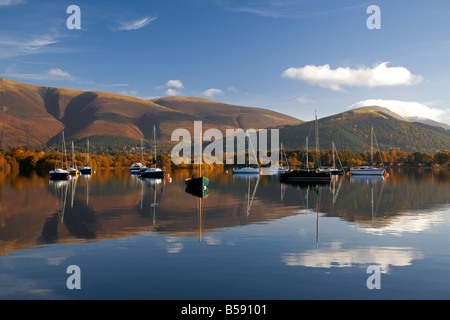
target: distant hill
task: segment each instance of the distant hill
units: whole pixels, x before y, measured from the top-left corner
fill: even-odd
[[[263,128],[294,123],[302,123],[299,119],[269,110],[225,104],[210,100],[190,97],[170,97],[152,100],[146,100],[128,96],[104,92],[95,92],[29,85],[0,78],[0,144],[1,148],[20,146],[50,144],[56,142],[64,128],[66,138],[80,140],[89,137],[103,137],[96,140],[112,143],[110,139],[103,139],[107,136],[137,140],[153,138],[153,125],[157,127],[158,136],[162,143],[169,141],[172,131],[177,128],[192,129],[194,120],[203,120],[203,129],[216,128],[224,131],[228,128]]]
[[[319,134],[319,148],[324,149],[330,149],[333,141],[338,150],[350,150],[356,152],[365,152],[370,151],[370,130],[373,125],[377,144],[380,150],[388,151],[394,149],[412,153],[417,151],[434,153],[442,149],[450,150],[450,130],[417,122],[411,122],[385,108],[377,107],[365,107],[323,118],[318,120]],[[309,136],[309,144],[310,148],[315,148],[315,133],[314,129],[315,121],[310,121],[298,125],[282,126],[280,132],[280,139],[287,148],[305,148],[306,136]]]
[[[450,130],[450,125],[449,125],[439,122],[429,119],[418,117],[407,117],[406,119],[412,122],[416,122],[426,124],[431,126],[435,126],[444,128],[446,130]]]

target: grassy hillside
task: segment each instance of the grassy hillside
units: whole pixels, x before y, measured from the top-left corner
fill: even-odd
[[[425,124],[406,121],[402,120],[397,116],[385,112],[381,109],[362,108],[319,119],[319,144],[321,149],[330,149],[333,141],[339,150],[351,150],[355,152],[364,152],[370,150],[370,130],[373,125],[378,146],[381,150],[388,151],[394,149],[412,153],[417,151],[424,152],[436,152],[443,149],[450,150],[450,131],[439,127],[430,126]],[[304,148],[305,144],[306,136],[309,136],[309,143],[310,147],[315,147],[315,134],[314,130],[315,120],[298,125],[290,126],[284,126],[280,131],[280,139],[287,148]]]
[[[78,140],[94,136],[115,136],[136,140],[149,140],[153,138],[153,126],[156,126],[160,142],[165,143],[169,142],[172,131],[178,128],[193,129],[193,121],[202,120],[204,130],[214,127],[223,131],[228,128],[263,128],[292,123],[301,123],[298,119],[279,113],[262,109],[230,105],[206,99],[187,97],[175,97],[147,100],[113,93],[85,91],[29,85],[0,78],[0,147],[4,148],[29,145],[52,144],[64,128],[66,138]]]

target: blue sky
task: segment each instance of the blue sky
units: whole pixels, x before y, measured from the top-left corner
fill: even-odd
[[[171,95],[197,96],[239,105],[267,108],[291,115],[303,120],[311,120],[316,110],[320,118],[356,107],[377,103],[406,116],[422,116],[450,124],[450,2],[446,0],[421,1],[391,0],[380,1],[348,0],[243,0],[239,1],[217,0],[92,1],[0,0],[0,76],[13,80],[32,84],[119,93],[144,98],[153,98]],[[75,4],[81,9],[81,30],[68,30],[66,8]],[[372,15],[366,11],[371,4],[380,7],[381,29],[369,30],[365,22]]]

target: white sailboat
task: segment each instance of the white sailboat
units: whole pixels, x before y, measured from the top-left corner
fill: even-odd
[[[284,158],[286,165],[286,167],[280,165],[282,161],[280,159],[280,163],[278,165],[274,167],[269,169],[270,174],[278,174],[280,173],[287,172],[290,170],[289,165],[283,145],[283,143],[281,143],[280,152],[281,150],[280,157],[282,159]]]
[[[69,174],[72,176],[78,176],[79,173],[75,159],[74,147],[74,143],[72,140],[72,165],[69,169]]]
[[[130,173],[133,174],[139,174],[145,170],[146,168],[143,164],[143,142],[141,138],[141,162],[137,163],[133,163],[130,167]]]
[[[66,180],[70,178],[70,175],[68,170],[67,169],[67,159],[65,143],[64,132],[63,130],[61,140],[62,140],[61,145],[62,150],[61,151],[61,167],[57,168],[56,166],[54,170],[50,171],[49,174],[51,179],[56,180]]]
[[[260,172],[260,167],[258,161],[256,159],[257,163],[258,167],[257,168],[248,166],[239,168],[233,168],[232,171],[235,174],[259,174]],[[247,133],[248,140],[253,152],[254,157],[257,159],[255,151],[252,144],[251,139]]]
[[[373,126],[371,129],[371,161],[369,166],[363,166],[356,168],[352,168],[349,170],[351,175],[383,175],[385,171],[385,168],[378,168],[373,166],[373,139],[374,135]]]
[[[145,178],[154,178],[159,179],[164,178],[165,172],[165,170],[158,167],[157,166],[157,149],[156,128],[154,124],[153,132],[154,131],[153,136],[154,134],[154,158],[153,163],[154,161],[154,167],[146,168],[142,171],[141,169],[141,176]]]
[[[80,168],[80,173],[83,174],[87,175],[91,174],[92,169],[91,168],[89,165],[89,158],[90,154],[89,147],[89,139],[87,139],[87,161],[86,165]]]

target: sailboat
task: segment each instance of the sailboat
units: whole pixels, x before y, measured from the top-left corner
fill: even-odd
[[[232,171],[233,173],[242,174],[259,174],[260,172],[260,167],[258,161],[257,162],[258,167],[257,168],[248,166],[239,168],[233,168]],[[251,142],[251,140],[247,131],[247,136],[249,139],[249,143],[252,149],[255,159],[257,159],[255,152],[255,151]]]
[[[283,143],[281,143],[280,150],[280,158],[282,159],[284,158],[286,165],[286,167],[282,166],[281,163],[282,162],[281,159],[279,164],[275,166],[270,168],[269,171],[270,174],[278,174],[283,172],[287,172],[291,169],[289,167],[289,163],[287,160],[286,154],[284,150]]]
[[[315,127],[316,135],[316,162],[314,168],[312,169],[309,168],[308,153],[308,137],[306,143],[307,157],[305,169],[299,169],[281,173],[279,177],[281,181],[316,182],[328,182],[332,180],[332,175],[330,171],[322,170],[320,168],[320,157],[319,146],[318,129],[318,125],[317,114],[316,117],[316,123]]]
[[[334,142],[332,142],[332,167],[328,168],[322,168],[319,170],[326,171],[327,171],[331,172],[332,175],[343,175],[344,171],[345,171],[339,157],[339,155],[335,146]],[[340,169],[336,167],[336,155],[338,159],[340,164]]]
[[[133,174],[139,174],[145,170],[145,166],[143,164],[143,142],[141,138],[141,162],[137,163],[133,163],[130,167],[130,173]]]
[[[185,180],[186,187],[190,190],[206,190],[209,183],[209,179],[206,177],[202,176],[202,163],[203,161],[202,156],[202,152],[200,152],[199,171],[199,176],[197,177],[193,175]],[[202,150],[202,141],[201,132],[199,138],[200,150]]]
[[[86,165],[80,168],[80,173],[83,174],[87,175],[91,174],[92,169],[91,168],[89,165],[89,157],[90,153],[89,148],[89,139],[87,139],[87,161]]]
[[[65,144],[64,131],[62,131],[62,135],[61,140],[62,140],[61,145],[61,167],[59,168],[55,167],[55,170],[50,171],[49,174],[51,179],[56,180],[66,180],[70,178],[70,175],[68,170],[64,169],[65,166],[67,166],[67,158]]]
[[[156,147],[157,143],[156,134],[156,129],[155,124],[153,128],[154,134],[154,167],[147,168],[143,171],[141,171],[141,176],[145,178],[155,178],[159,179],[163,178],[165,174],[165,170],[157,167],[157,154]]]
[[[77,167],[75,159],[74,148],[74,143],[72,140],[72,166],[68,169],[70,175],[73,176],[78,176],[79,172],[77,168]]]
[[[356,168],[352,168],[349,170],[351,175],[383,175],[385,171],[385,168],[378,168],[373,166],[373,145],[374,131],[372,126],[371,128],[371,159],[370,166],[363,166]]]

